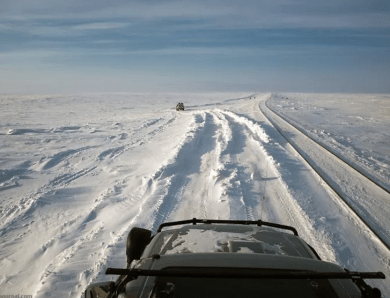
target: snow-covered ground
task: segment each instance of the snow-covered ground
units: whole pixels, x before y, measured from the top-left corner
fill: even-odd
[[[0,96],[0,255],[0,294],[29,294],[35,297],[79,297],[86,286],[92,282],[114,278],[104,275],[105,267],[125,267],[125,240],[130,227],[139,226],[155,230],[164,221],[194,218],[235,219],[262,219],[296,227],[301,237],[315,248],[323,260],[334,262],[353,270],[382,271],[389,277],[384,281],[369,281],[381,289],[385,297],[390,297],[390,253],[346,206],[335,196],[264,116],[258,106],[265,101],[301,128],[335,150],[386,186],[390,186],[390,95],[306,94],[246,94],[238,93],[186,94],[118,94],[83,94],[68,96]],[[177,102],[184,102],[187,111],[177,113],[174,109]],[[353,188],[351,192],[358,198],[365,190]],[[390,229],[390,215],[382,225]],[[378,214],[369,214],[374,220]],[[384,201],[383,208],[390,208]]]
[[[274,94],[273,99],[268,102],[269,107],[285,116],[293,123],[337,154],[342,156],[361,171],[371,176],[390,192],[390,149],[389,145],[390,135],[390,95],[381,94],[377,95],[371,94],[365,95],[343,94]]]

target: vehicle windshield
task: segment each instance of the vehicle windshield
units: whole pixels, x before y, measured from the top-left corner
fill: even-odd
[[[298,297],[302,298],[311,297],[328,297],[326,298],[338,297],[331,286],[328,280],[317,280],[279,279],[237,279],[215,278],[193,278],[171,277],[161,277],[156,279],[156,283],[150,296],[152,298],[201,298],[216,297],[233,298],[270,297],[275,298],[284,297]]]

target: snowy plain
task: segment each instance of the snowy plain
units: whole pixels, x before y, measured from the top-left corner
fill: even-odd
[[[37,297],[79,297],[88,284],[114,278],[103,275],[106,267],[125,267],[125,241],[128,232],[133,225],[155,230],[165,221],[197,218],[220,219],[260,219],[294,226],[302,238],[315,248],[323,260],[337,263],[353,271],[383,271],[387,280],[368,282],[382,289],[383,297],[390,297],[390,253],[337,198],[265,117],[259,106],[268,101],[268,105],[350,161],[358,165],[368,174],[386,187],[390,186],[390,95],[314,94],[249,94],[241,93],[175,94],[97,93],[70,95],[0,95],[0,283],[0,295],[21,294]],[[369,216],[382,222],[386,234],[390,229],[390,216],[383,218],[371,210]],[[351,197],[359,200],[364,190],[350,187]],[[185,112],[175,112],[176,102],[184,102]],[[390,205],[384,200],[379,207],[386,211]],[[339,180],[348,188],[351,184],[346,180]]]

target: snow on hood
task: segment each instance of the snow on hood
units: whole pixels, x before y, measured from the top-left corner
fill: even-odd
[[[271,254],[288,255],[282,250],[281,245],[272,245],[256,239],[251,236],[255,234],[259,231],[252,231],[244,233],[222,232],[211,230],[189,229],[185,235],[178,235],[176,239],[172,243],[172,249],[167,250],[165,254],[190,253],[224,252],[229,251],[229,252],[246,253],[267,253]]]

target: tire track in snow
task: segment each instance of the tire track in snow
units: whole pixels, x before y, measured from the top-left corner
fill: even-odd
[[[246,219],[251,220],[256,220],[260,218],[259,213],[262,195],[262,192],[258,187],[255,191],[254,180],[263,180],[267,179],[264,174],[266,169],[261,170],[256,163],[243,163],[239,156],[246,150],[251,150],[251,154],[255,156],[265,152],[262,144],[268,143],[269,137],[258,124],[239,115],[229,111],[217,111],[223,117],[225,130],[230,130],[230,139],[228,142],[228,147],[221,154],[221,160],[229,161],[223,164],[223,168],[229,173],[229,181],[226,185],[235,185],[234,189],[238,196],[232,201],[236,205],[232,209],[240,210],[241,216],[234,214],[231,215],[243,220],[243,209],[245,209]],[[225,193],[231,192],[232,190],[225,189]]]
[[[96,256],[93,267],[85,270],[81,274],[79,278],[80,282],[86,286],[102,274],[103,267],[107,262],[107,249],[111,249],[124,239],[131,226],[138,222],[138,226],[152,225],[157,228],[160,223],[169,217],[175,206],[175,202],[181,197],[182,190],[186,187],[191,170],[196,171],[196,157],[194,160],[198,148],[203,146],[196,143],[203,142],[195,132],[198,130],[206,131],[211,129],[210,115],[194,115],[197,117],[196,124],[190,132],[186,135],[185,139],[174,156],[153,175],[149,180],[145,179],[137,192],[138,212],[125,224],[121,230],[117,232],[111,241],[92,254]],[[86,248],[88,242],[92,242],[94,237],[100,237],[99,234],[104,232],[104,226],[95,228],[92,237],[88,234],[79,236],[77,241],[54,259],[47,267],[41,278],[44,283],[53,284],[47,280],[55,277],[55,275],[46,273],[61,272],[61,268],[65,268],[69,262],[75,262],[80,251]],[[102,194],[92,209],[85,216],[81,224],[79,223],[79,229],[91,222],[99,216],[99,210],[104,211],[107,207],[107,201],[105,198],[111,191],[107,189],[107,194]],[[45,293],[44,286],[37,290],[39,297]],[[121,186],[117,184],[112,187],[114,192],[121,190]],[[124,204],[123,201],[117,201],[118,205]],[[150,215],[147,220],[144,215]],[[175,175],[175,173],[180,173],[183,175]]]
[[[46,297],[52,290],[44,285],[49,284],[55,284],[58,277],[62,281],[62,276],[72,274],[67,268],[73,266],[71,264],[85,262],[85,256],[88,255],[89,262],[93,264],[92,267],[83,270],[78,277],[78,281],[83,285],[81,291],[98,276],[102,273],[103,268],[107,263],[107,252],[124,239],[125,234],[129,231],[129,227],[133,225],[135,219],[130,216],[129,223],[124,225],[119,231],[108,232],[107,229],[110,225],[103,220],[105,218],[104,214],[110,213],[118,209],[122,213],[124,204],[130,211],[135,204],[136,206],[140,198],[131,197],[127,200],[132,201],[124,203],[120,198],[123,190],[126,186],[126,181],[121,180],[103,191],[95,201],[93,206],[89,210],[67,222],[62,225],[59,233],[53,237],[43,245],[36,258],[42,255],[50,248],[60,241],[68,243],[67,247],[55,256],[46,266],[40,277],[40,284],[36,290],[36,297]],[[97,239],[104,239],[98,245],[96,245]],[[74,291],[80,291],[80,285]],[[119,253],[123,254],[124,250]]]
[[[190,175],[191,169],[196,169],[196,159],[193,153],[198,151],[197,148],[205,146],[196,143],[203,142],[194,132],[198,130],[206,131],[211,129],[210,115],[204,115],[204,117],[196,115],[198,119],[196,120],[197,124],[187,135],[184,141],[173,158],[171,158],[167,164],[162,166],[149,180],[144,180],[138,192],[140,205],[138,209],[138,213],[117,233],[115,239],[108,244],[108,247],[113,247],[120,241],[134,224],[138,222],[138,226],[151,225],[156,229],[160,223],[169,217],[175,206],[175,201],[179,199],[183,190],[188,182],[187,176]],[[79,279],[83,284],[87,285],[95,279],[101,274],[102,267],[108,260],[103,251],[107,249],[106,244],[98,255],[104,256],[95,260],[95,267],[83,271]],[[53,268],[58,272],[60,267],[72,259],[76,252],[84,247],[83,241],[89,241],[89,237],[80,238],[85,240],[74,244],[67,252],[73,251],[71,255],[64,263],[62,256],[48,267]],[[153,223],[145,219],[145,214],[149,214],[153,219]],[[49,276],[44,276],[45,280]],[[174,175],[178,173],[183,175]],[[64,255],[69,256],[66,252]],[[190,161],[190,165],[186,164]],[[39,293],[43,293],[42,289]]]
[[[213,148],[202,156],[201,171],[193,176],[188,186],[182,193],[183,197],[178,208],[176,218],[188,213],[188,217],[196,217],[203,214],[209,218],[220,218],[243,219],[259,219],[263,194],[262,184],[269,179],[265,174],[268,161],[264,162],[264,158],[272,160],[263,147],[269,140],[267,135],[258,124],[250,120],[230,112],[214,109],[205,112],[213,116],[216,129],[214,133],[215,144]],[[263,156],[263,162],[259,157],[254,162],[241,160],[239,156],[250,149],[250,154]],[[285,211],[290,212],[289,204],[284,204]],[[298,215],[289,213],[289,217],[293,218]],[[280,216],[281,223],[285,223]]]
[[[29,263],[33,264],[31,271],[36,267],[41,267],[45,265],[48,271],[41,276],[41,280],[37,276],[37,280],[44,282],[44,278],[48,273],[52,271],[50,265],[58,259],[58,255],[53,255],[56,250],[60,249],[67,243],[69,239],[74,240],[69,235],[73,233],[75,225],[81,220],[80,215],[76,215],[57,226],[59,218],[67,218],[64,214],[61,215],[49,206],[55,203],[62,204],[60,200],[65,199],[66,205],[68,193],[58,194],[56,190],[52,189],[39,194],[38,198],[31,204],[27,208],[24,213],[15,218],[5,227],[1,229],[1,234],[7,238],[8,247],[8,251],[12,245],[15,249],[10,249],[14,252],[13,258],[17,257],[20,252],[20,243],[29,243],[29,249],[23,254],[23,258]],[[72,175],[65,175],[56,179],[52,180],[53,186],[61,192],[65,182],[69,183],[83,176],[93,170],[93,168],[78,172],[73,178]],[[72,258],[71,250],[66,249],[59,254],[66,259]],[[36,231],[40,231],[44,234],[39,237],[43,240],[46,239],[44,243],[37,241],[33,234],[40,233]],[[45,264],[49,261],[51,256],[56,257],[46,266]],[[29,273],[29,270],[23,270],[24,274]],[[60,262],[65,264],[65,259]],[[77,240],[79,244],[83,241]],[[1,257],[8,257],[6,254]],[[0,250],[3,245],[1,243]],[[47,212],[51,210],[54,212]]]
[[[130,137],[129,135],[125,138],[131,138],[131,140],[128,144],[112,148],[107,149],[100,153],[96,158],[97,160],[101,161],[108,157],[111,159],[115,159],[120,155],[130,149],[144,144],[151,141],[153,137],[159,134],[177,120],[178,116],[176,115],[168,119],[164,119],[165,121],[160,125],[152,130],[141,136],[136,136],[143,133],[140,132],[146,131],[163,121],[162,118],[151,120],[144,124],[139,128],[132,131]]]
[[[372,214],[386,218],[390,211],[389,206],[386,202],[390,202],[390,197],[387,192],[380,186],[376,184],[363,181],[366,180],[372,182],[372,180],[341,159],[334,153],[325,148],[315,140],[311,138],[289,122],[285,122],[285,119],[276,113],[267,106],[265,101],[263,108],[268,108],[273,114],[282,119],[275,123],[275,119],[271,120],[280,132],[302,157],[323,180],[327,185],[348,207],[378,239],[382,243],[390,250],[390,232],[387,227],[383,226],[380,218],[372,217]],[[298,132],[307,137],[313,144],[304,152],[305,145],[297,138],[293,140],[285,135],[280,125],[286,125],[288,124]],[[338,185],[332,176],[338,173],[334,164],[339,164],[342,168],[340,171],[346,176],[345,181],[339,181],[339,184],[346,184],[347,188]],[[366,189],[364,193],[364,199],[355,199],[353,194],[347,189],[349,187],[358,189],[362,187]],[[320,162],[325,158],[319,158],[317,153],[312,150],[313,146],[318,146],[316,150],[323,152],[329,152],[326,162],[322,162],[322,164],[328,164],[327,168],[322,167]],[[358,177],[351,175],[358,172]],[[383,192],[377,190],[377,188],[383,189]],[[379,206],[381,207],[372,209],[374,206]],[[325,153],[322,156],[326,157]],[[344,167],[347,170],[343,171]],[[374,196],[369,194],[376,194]]]
[[[32,191],[29,195],[21,197],[16,200],[12,200],[12,206],[5,208],[5,212],[1,211],[2,220],[0,224],[0,235],[4,233],[4,229],[8,231],[10,230],[6,227],[15,223],[32,213],[39,208],[39,204],[41,201],[44,205],[51,202],[49,201],[43,202],[48,199],[45,196],[56,191],[58,189],[69,184],[73,181],[78,179],[86,175],[95,169],[96,167],[92,166],[76,172],[75,173],[71,166],[68,173],[61,175]],[[24,170],[23,174],[28,174],[28,180],[32,176],[47,174],[49,175],[53,172],[58,170],[62,164],[60,163],[66,164],[61,169],[67,169],[70,162],[78,157],[81,153],[89,151],[97,147],[98,146],[88,146],[80,148],[60,151],[51,156],[43,157],[36,163],[33,166],[31,161],[25,161],[22,165],[29,168]],[[14,176],[15,184],[19,182],[18,176]]]
[[[335,258],[334,262],[353,270],[360,271],[368,271],[373,270],[372,264],[376,270],[382,270],[387,276],[390,271],[390,260],[389,251],[385,244],[382,243],[359,217],[329,186],[322,183],[325,180],[321,178],[322,167],[320,167],[320,174],[316,171],[312,171],[324,190],[327,194],[326,200],[317,200],[315,195],[311,198],[308,204],[298,198],[299,203],[303,208],[311,216],[309,219],[312,225],[317,231],[318,236],[322,237],[326,243],[330,245],[333,249]],[[284,132],[282,135],[291,147],[301,159],[307,162],[311,170],[313,169],[311,163],[305,157],[300,154],[300,149],[295,146],[299,139],[295,134],[294,144],[290,143],[292,135],[286,138]],[[370,281],[370,284],[388,292],[390,288],[381,281]],[[259,103],[258,107],[268,119],[269,116],[264,101]],[[302,141],[300,144],[310,152],[315,152],[314,145],[309,146]],[[290,132],[288,128],[277,121],[275,129],[280,130],[279,124]],[[321,248],[318,250],[317,246],[313,245],[321,256]],[[367,256],[370,256],[369,266],[366,261]],[[269,122],[273,124],[277,120],[273,118]]]
[[[225,111],[224,115],[228,121],[230,127],[236,127],[236,138],[243,138],[245,135],[245,141],[243,139],[240,151],[236,149],[237,153],[244,153],[244,146],[251,148],[253,155],[258,155],[262,161],[259,160],[259,165],[264,164],[264,160],[270,157],[263,146],[269,142],[269,137],[260,126],[251,120],[232,112]],[[233,160],[236,160],[237,164],[233,169],[237,169],[237,175],[239,183],[242,187],[242,198],[247,215],[247,219],[252,219],[256,220],[260,218],[256,209],[261,211],[262,199],[262,193],[257,193],[257,200],[253,199],[253,194],[249,195],[253,187],[253,183],[248,182],[249,178],[249,174],[245,172],[246,168],[240,166],[241,162],[235,155]],[[256,170],[252,170],[252,180],[255,178],[265,181],[267,179],[266,174],[262,175],[261,172],[266,173],[267,169],[259,169],[257,165]],[[266,161],[266,167],[268,167],[268,163],[272,163],[272,158]],[[235,141],[233,147],[237,145],[237,141]],[[286,210],[290,210],[284,205]],[[248,146],[251,141],[252,145]],[[254,216],[255,212],[257,216]]]
[[[119,243],[123,244],[124,239],[131,227],[135,225],[145,227],[152,222],[147,217],[151,210],[156,211],[152,208],[155,203],[153,200],[160,190],[158,186],[160,181],[158,180],[170,166],[168,161],[167,165],[162,166],[150,179],[143,178],[140,187],[132,190],[135,195],[129,200],[116,199],[111,197],[111,203],[117,204],[122,212],[124,206],[135,215],[128,215],[128,220],[123,224],[121,229],[110,236],[111,241],[101,246],[90,255],[94,259],[93,267],[83,270],[81,274],[78,278],[80,283],[84,286],[83,289],[94,280],[104,274],[104,267],[108,261],[107,256],[114,254],[110,251],[118,251],[117,255],[123,255],[124,251],[119,248]],[[78,238],[82,240],[75,243],[69,248],[68,252],[72,252],[65,262],[61,256],[56,261],[51,263],[48,267],[56,270],[54,272],[66,271],[66,266],[72,262],[77,262],[78,255],[84,255],[87,243],[93,241],[87,234]],[[106,196],[109,197],[111,192],[119,192],[124,186],[119,183],[112,186],[112,191],[108,190],[95,202],[96,204],[88,214],[84,216],[84,222],[80,227],[87,224],[100,217],[100,212],[105,212],[108,206],[106,206],[107,202]],[[47,284],[53,284],[53,279],[55,282],[56,274],[43,277]],[[106,228],[104,225],[102,229],[97,229],[102,232],[95,233],[94,237],[102,237]],[[43,285],[37,292],[39,297],[44,297],[45,290]],[[171,160],[173,160],[180,154],[179,150]],[[162,213],[166,211],[162,208],[159,216],[164,216]],[[169,179],[164,179],[161,184],[169,182]],[[185,138],[190,139],[191,131]],[[152,130],[151,134],[159,132],[156,130]],[[196,122],[205,122],[201,116],[201,120]],[[74,291],[79,292],[79,287]],[[163,188],[165,186],[159,185]]]
[[[0,229],[0,235],[3,235],[15,229],[20,225],[16,224],[21,221],[25,221],[43,206],[53,203],[55,199],[53,195],[55,194],[56,190],[60,189],[68,185],[78,179],[90,173],[96,169],[96,165],[95,167],[87,168],[81,170],[77,172],[60,175],[55,178],[51,180],[46,184],[35,191],[28,197],[22,198],[13,216],[8,216],[5,221],[1,223],[2,225]]]
[[[187,188],[184,190],[182,199],[178,208],[177,216],[172,216],[176,219],[183,216],[187,218],[195,217],[212,218],[252,219],[257,217],[257,213],[251,205],[248,197],[252,196],[250,181],[250,174],[246,173],[246,168],[241,165],[237,156],[242,150],[244,143],[239,140],[246,138],[242,133],[242,127],[235,124],[220,110],[215,110],[206,110],[206,113],[211,115],[215,126],[214,137],[213,137],[215,145],[209,150],[201,156],[201,162],[200,171],[192,176]]]
[[[227,218],[229,214],[228,206],[226,200],[221,199],[222,188],[217,183],[220,175],[217,169],[221,168],[220,156],[222,150],[224,150],[230,137],[230,131],[228,127],[224,125],[224,119],[212,110],[206,110],[205,113],[210,115],[214,128],[212,135],[212,146],[200,158],[201,162],[199,171],[191,176],[191,179],[183,194],[180,204],[177,208],[179,213],[173,216],[174,220],[185,219],[194,217],[203,218]]]
[[[234,219],[242,219],[246,213],[246,209],[244,201],[240,176],[241,176],[243,170],[237,159],[237,154],[242,152],[244,136],[237,126],[233,125],[222,111],[216,109],[215,113],[218,118],[221,125],[220,130],[222,130],[221,135],[224,135],[223,142],[219,158],[218,177],[217,181],[221,186],[222,191],[220,200],[228,202],[230,212],[229,218]],[[248,218],[247,214],[245,217]]]
[[[231,137],[225,149],[221,154],[221,160],[225,160],[224,167],[222,172],[223,176],[228,176],[228,181],[227,185],[234,186],[230,189],[226,189],[226,193],[234,196],[229,201],[231,204],[231,208],[235,210],[231,214],[231,219],[243,219],[245,213],[245,218],[249,220],[255,220],[256,214],[255,208],[258,206],[258,202],[253,198],[257,195],[252,192],[253,186],[250,180],[250,175],[246,166],[243,166],[240,160],[239,155],[244,152],[248,138],[248,128],[243,125],[239,122],[235,121],[237,119],[233,113],[225,112],[221,112],[221,114],[225,119],[225,126],[229,127],[231,132]],[[224,173],[225,170],[228,173]]]
[[[203,161],[205,165],[205,173],[209,173],[209,179],[203,179],[208,182],[204,187],[204,191],[205,197],[202,196],[203,207],[205,210],[205,218],[210,218],[210,216],[206,217],[208,208],[212,218],[214,217],[217,219],[223,219],[228,211],[229,207],[226,203],[226,199],[222,198],[224,190],[220,182],[221,176],[220,170],[223,166],[221,159],[221,154],[226,148],[228,143],[231,138],[231,130],[222,114],[215,110],[211,110],[208,112],[212,113],[215,122],[217,126],[216,137],[216,144],[214,148],[213,153],[207,160]],[[215,209],[219,211],[217,213]],[[218,203],[218,205],[214,204]]]
[[[354,170],[380,188],[387,193],[390,194],[390,188],[386,184],[384,179],[389,178],[380,176],[374,171],[370,171],[370,169],[367,169],[365,165],[354,160],[349,159],[343,155],[343,153],[334,148],[321,140],[321,139],[317,134],[310,132],[305,131],[300,124],[293,119],[284,114],[269,106],[268,101],[263,104],[267,109],[271,111],[280,118],[287,122],[291,126],[324,149],[329,153],[346,164]]]
[[[152,179],[143,183],[145,187],[144,194],[141,199],[142,203],[138,214],[132,219],[130,224],[123,229],[118,234],[123,236],[136,221],[145,222],[145,219],[141,220],[139,215],[144,215],[150,206],[154,206],[153,212],[154,218],[154,230],[159,224],[167,219],[175,208],[175,202],[180,198],[183,191],[188,183],[189,179],[184,177],[191,176],[190,169],[192,166],[194,174],[196,171],[196,160],[202,158],[202,151],[208,151],[207,147],[214,148],[213,143],[203,139],[206,133],[212,138],[213,134],[213,123],[211,114],[195,115],[197,124],[187,136],[176,155],[153,176]],[[90,237],[84,235],[80,240],[69,248],[47,267],[47,272],[57,272],[70,261],[71,261],[79,250],[84,248],[84,241],[89,241]],[[83,272],[81,279],[88,283],[96,278],[101,273],[96,266]],[[99,259],[95,262],[102,265],[107,261],[104,257]],[[45,273],[42,278],[46,283],[51,276]],[[154,205],[154,200],[160,195],[160,200]],[[111,242],[109,246],[115,245],[117,242]],[[104,255],[102,247],[100,255]],[[43,294],[43,289],[38,291]],[[86,221],[90,221],[88,215]],[[194,158],[195,154],[199,158]],[[187,162],[191,163],[188,166]],[[93,235],[98,235],[98,232]],[[181,173],[178,175],[174,174]]]
[[[5,220],[1,222],[0,235],[9,230],[7,227],[11,226],[25,217],[27,217],[41,206],[50,203],[45,196],[56,191],[58,189],[69,184],[74,181],[88,174],[94,170],[96,166],[82,169],[80,171],[74,172],[71,168],[70,172],[56,177],[34,191],[27,197],[22,197],[17,203],[13,202],[14,206],[12,208],[8,208]],[[76,157],[82,152],[95,148],[95,147],[88,146],[77,149],[72,149],[59,152],[48,158],[42,158],[37,164],[32,167],[36,171],[28,170],[31,175],[35,174],[37,171],[49,173],[51,169],[59,165],[61,162],[68,161]]]
[[[83,148],[66,150],[65,151],[59,152],[55,154],[51,157],[50,158],[42,159],[39,163],[39,165],[35,166],[36,169],[43,170],[47,170],[52,168],[56,166],[62,162],[66,160],[68,160],[73,157],[84,151],[86,151],[95,147],[88,146]]]
[[[46,188],[51,189],[59,187],[63,187],[80,178],[91,172],[97,168],[97,166],[96,166],[89,168],[85,168],[77,172],[72,173],[68,173],[61,175],[50,181]]]
[[[274,221],[298,227],[303,232],[307,241],[317,248],[320,253],[322,252],[324,247],[326,252],[329,256],[329,260],[333,260],[335,256],[329,255],[329,248],[325,245],[321,245],[311,224],[310,220],[302,209],[292,197],[289,188],[282,178],[283,177],[275,166],[277,162],[272,156],[285,155],[287,154],[280,148],[279,144],[272,144],[270,137],[257,122],[244,116],[229,112],[224,112],[230,127],[235,127],[238,139],[243,133],[246,137],[244,145],[243,141],[238,147],[242,149],[227,149],[227,151],[240,153],[243,149],[241,145],[252,150],[251,153],[253,156],[257,155],[257,167],[261,165],[263,170],[251,168],[252,173],[265,183],[266,179],[268,184],[265,206],[268,210],[271,205],[273,207],[271,221]],[[262,207],[262,202],[264,194],[262,189],[257,189],[257,192],[252,192],[254,180],[248,178],[248,169],[241,167],[242,162],[234,156],[237,163],[233,168],[237,169],[237,174],[236,183],[242,186],[242,206],[244,206],[247,218],[255,217],[259,218],[258,214]],[[261,173],[268,173],[268,177],[262,176]],[[230,145],[234,146],[233,141]],[[257,214],[252,211],[258,211]]]
[[[201,157],[202,162],[200,172],[193,176],[190,183],[183,193],[183,197],[178,208],[177,216],[174,216],[175,220],[186,215],[187,218],[196,217],[213,218],[250,219],[258,219],[259,199],[262,196],[256,191],[254,191],[253,181],[254,173],[259,177],[258,168],[250,169],[248,165],[241,162],[239,156],[245,149],[248,138],[253,133],[249,131],[247,127],[240,122],[233,119],[234,114],[217,109],[212,110],[206,110],[206,112],[213,116],[216,128],[214,134],[215,146]],[[255,135],[257,139],[266,138],[263,131],[255,129]]]
[[[185,135],[183,140],[171,157],[166,163],[149,178],[143,180],[139,195],[141,203],[133,221],[143,223],[140,225],[150,229],[157,229],[160,223],[170,217],[173,210],[178,199],[188,183],[188,178],[192,173],[196,173],[200,165],[200,158],[204,152],[213,147],[212,142],[208,142],[204,140],[204,133],[210,137],[209,141],[212,141],[213,124],[211,120],[211,115],[206,113],[193,113],[194,117],[192,123],[189,124],[189,130]]]
[[[92,243],[96,237],[100,237],[104,234],[105,226],[101,221],[99,225],[93,223],[108,209],[108,205],[121,206],[120,210],[122,211],[124,207],[129,208],[133,205],[140,202],[136,202],[143,199],[140,197],[130,199],[130,203],[128,199],[114,199],[120,194],[123,187],[122,182],[118,182],[100,195],[91,209],[81,217],[74,218],[66,228],[43,246],[45,251],[59,239],[64,238],[73,238],[69,235],[76,235],[75,239],[70,241],[71,245],[66,249],[55,257],[46,267],[45,271],[41,277],[42,282],[50,284],[49,279],[56,280],[56,275],[65,270],[72,262],[76,262],[81,253],[88,245],[88,243]],[[132,143],[115,148],[112,148],[104,151],[98,155],[98,161],[102,160],[107,157],[114,159],[127,150],[143,144],[152,140],[154,136],[159,134],[176,120],[177,116],[166,119],[161,118],[148,121],[139,128],[132,132],[132,135],[120,138],[121,141],[125,139],[130,139]],[[111,241],[96,250],[93,254],[95,258],[94,266],[83,271],[79,277],[80,282],[86,286],[100,274],[105,263],[107,263],[107,250],[114,246],[120,241],[122,241],[124,236],[137,219],[136,215],[119,231],[109,237]],[[47,291],[44,286],[37,289],[38,297],[44,295]],[[90,224],[96,225],[93,229],[84,229]],[[61,183],[63,177],[59,177],[55,182]],[[77,231],[73,231],[68,226],[75,226]],[[162,120],[166,120],[162,124]],[[131,138],[132,136],[137,139]]]
[[[82,216],[78,215],[69,219],[58,226],[52,226],[53,223],[58,224],[58,212],[46,212],[53,207],[45,208],[55,203],[60,204],[65,204],[73,201],[68,199],[69,194],[65,187],[80,178],[93,172],[96,167],[86,168],[76,172],[59,175],[37,190],[33,196],[26,199],[25,203],[20,209],[20,213],[4,226],[1,228],[0,233],[7,236],[8,238],[12,237],[15,239],[7,242],[17,246],[21,239],[30,239],[32,230],[37,229],[41,229],[46,226],[50,229],[48,233],[58,232],[43,244],[35,243],[31,244],[28,253],[23,257],[34,264],[45,264],[48,260],[48,256],[53,254],[52,248],[56,250],[64,245],[69,239],[73,240],[69,235],[73,234],[75,225],[82,220]],[[54,258],[46,267],[45,271],[41,277],[40,281],[44,283],[47,277],[55,266],[52,264],[60,264],[59,267],[73,256],[72,252],[76,251],[78,247],[84,242],[83,238],[92,239],[97,232],[87,231],[88,233],[79,239],[76,237],[77,243],[67,248]],[[94,218],[88,215],[90,219],[82,221],[85,224]],[[60,202],[64,199],[64,203]]]
[[[163,166],[158,172],[158,179],[154,182],[157,186],[155,193],[151,195],[154,202],[153,215],[153,224],[151,224],[151,230],[156,231],[159,225],[168,219],[174,210],[178,201],[181,197],[190,180],[191,175],[198,173],[201,166],[201,159],[203,155],[209,152],[214,148],[215,144],[214,136],[216,128],[211,114],[206,112],[204,115],[194,114],[197,118],[195,127],[187,136],[179,151],[173,159],[170,164]]]

